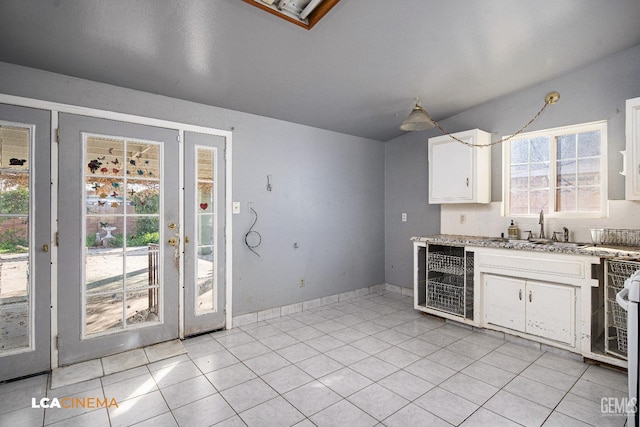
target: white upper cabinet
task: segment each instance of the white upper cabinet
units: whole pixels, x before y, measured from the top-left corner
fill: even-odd
[[[491,199],[491,147],[471,147],[453,139],[448,135],[428,139],[429,191],[429,204],[458,203],[489,203]],[[472,130],[453,134],[456,138],[471,144],[490,145],[491,134],[480,130]]]
[[[626,163],[624,167],[626,176],[626,200],[640,200],[640,98],[626,100]]]

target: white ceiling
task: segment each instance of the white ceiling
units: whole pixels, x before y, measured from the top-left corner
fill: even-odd
[[[437,121],[482,103],[544,81],[640,43],[640,0],[341,0],[310,32],[239,0],[1,0],[0,5],[0,61],[13,63],[106,83],[385,141],[400,134],[398,126],[410,111],[416,96]],[[541,105],[543,94],[532,103]]]

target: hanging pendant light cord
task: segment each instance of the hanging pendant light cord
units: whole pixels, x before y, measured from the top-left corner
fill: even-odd
[[[523,132],[535,121],[536,121],[548,106],[554,104],[559,100],[560,96],[558,92],[551,92],[545,96],[545,103],[535,116],[516,132],[506,138],[486,144],[475,144],[460,139],[450,133],[437,122],[433,120],[426,110],[420,106],[420,107],[429,118],[440,131],[458,142],[471,147],[489,147],[506,142],[510,140]]]

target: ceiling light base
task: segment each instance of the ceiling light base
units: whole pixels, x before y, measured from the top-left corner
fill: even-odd
[[[545,100],[546,104],[548,104],[552,105],[558,102],[560,98],[560,96],[559,92],[555,91],[549,93],[545,96]]]

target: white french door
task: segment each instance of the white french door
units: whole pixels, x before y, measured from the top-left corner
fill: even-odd
[[[180,240],[179,185],[179,163],[180,147],[178,131],[122,122],[60,113],[59,176],[59,243],[58,310],[59,364],[65,365],[172,339],[178,337]]]
[[[49,370],[51,341],[50,330],[50,247],[51,243],[50,190],[51,117],[49,111],[0,104],[0,381]]]

